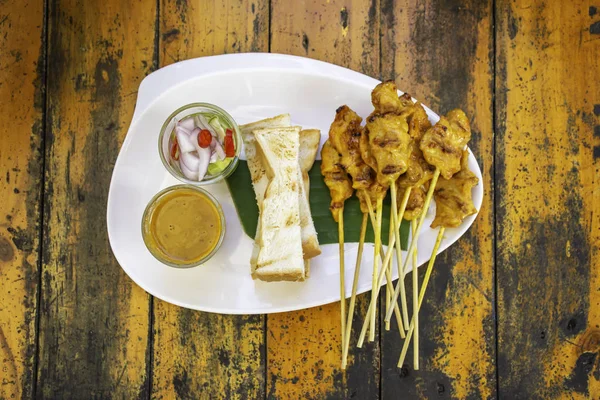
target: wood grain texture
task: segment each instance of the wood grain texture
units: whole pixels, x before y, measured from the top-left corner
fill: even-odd
[[[402,343],[396,330],[384,334],[382,340],[382,398],[396,398],[400,392],[408,398],[496,398],[494,304],[494,247],[493,178],[494,170],[493,147],[493,37],[492,2],[472,1],[382,0],[382,74],[384,79],[395,79],[400,89],[408,92],[441,115],[456,107],[465,110],[472,123],[473,136],[469,145],[481,166],[485,191],[483,203],[475,223],[459,241],[438,257],[420,313],[420,371],[414,371],[412,365],[412,344],[402,370],[396,367]],[[419,282],[423,282],[424,268],[421,268]],[[407,277],[407,289],[411,285]]]
[[[264,317],[259,315],[243,316],[219,315],[184,309],[156,299],[154,303],[152,398],[216,398],[239,399],[264,397],[265,379]],[[196,57],[243,51],[268,51],[268,4],[267,0],[214,2],[208,1],[192,2],[163,0],[160,4],[159,49],[161,66],[182,60]]]
[[[552,2],[548,1],[502,1],[497,1],[498,36],[497,41],[497,160],[496,181],[498,201],[497,213],[498,261],[498,360],[500,395],[504,398],[576,398],[598,398],[600,394],[600,216],[600,38],[599,19],[589,1]]]
[[[0,191],[2,200],[0,204],[0,398],[29,398],[33,396],[34,380],[34,365],[36,338],[35,324],[37,307],[40,212],[40,200],[42,180],[42,159],[40,150],[43,142],[44,26],[43,10],[45,5],[38,0],[4,3],[0,9],[0,97],[2,105],[0,113]]]
[[[314,399],[333,398],[379,398],[379,343],[366,344],[362,349],[356,349],[356,342],[371,294],[358,296],[350,347],[349,366],[344,374],[341,370],[341,339],[339,315],[340,302],[297,312],[269,315],[267,319],[267,398],[307,398]],[[271,51],[306,56],[348,67],[375,77],[379,76],[379,2],[343,0],[290,2],[281,0],[273,0],[272,4],[271,25]],[[332,122],[336,111],[331,110]],[[339,268],[336,264],[330,268]]]
[[[59,0],[50,4],[49,14],[48,113],[44,206],[44,227],[39,358],[37,396],[47,398],[146,398],[148,394],[147,357],[148,353],[149,296],[129,279],[112,256],[108,242],[105,223],[107,195],[114,162],[132,116],[136,90],[142,78],[154,68],[154,42],[156,3],[151,1],[141,2]]]

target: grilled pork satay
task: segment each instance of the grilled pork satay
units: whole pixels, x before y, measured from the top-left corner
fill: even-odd
[[[418,338],[418,313],[423,300],[429,279],[435,262],[436,256],[446,228],[455,227],[459,226],[467,216],[471,215],[477,212],[472,199],[471,189],[478,184],[478,179],[468,168],[468,151],[464,150],[461,156],[459,172],[455,173],[450,179],[440,178],[437,184],[435,192],[436,204],[436,216],[431,226],[434,227],[440,227],[431,257],[430,258],[418,298],[417,307],[411,321],[406,340],[403,346],[398,363],[398,368],[403,365],[407,352],[410,340],[414,332],[415,342],[415,351],[418,355],[418,346],[416,345]],[[416,362],[418,366],[418,360]]]
[[[435,170],[423,205],[423,209],[419,218],[417,228],[413,234],[407,253],[407,258],[405,261],[402,269],[405,270],[409,261],[413,255],[426,212],[428,208],[440,175],[448,180],[457,172],[461,169],[461,158],[463,149],[471,137],[470,125],[466,116],[463,111],[457,109],[449,112],[446,117],[442,116],[437,124],[426,131],[420,141],[419,147],[427,163],[435,167]],[[385,320],[390,321],[393,310],[388,308]],[[394,302],[398,297],[400,288],[397,287],[394,293]]]
[[[405,172],[408,167],[409,147],[411,139],[408,133],[408,119],[400,114],[407,105],[406,98],[398,98],[395,82],[385,82],[376,86],[372,92],[372,101],[375,111],[368,117],[359,145],[363,160],[377,172],[376,181],[380,187],[386,188],[392,185],[392,206],[390,222],[392,223],[396,250],[400,248],[396,205],[396,189],[395,182],[399,176]],[[370,309],[372,309],[370,325],[369,340],[374,340],[374,330],[376,309],[374,309],[377,298],[377,291],[373,289]],[[383,197],[377,201],[377,221],[381,220],[382,203]],[[377,283],[377,274],[378,266],[376,260],[373,271],[373,288]],[[404,322],[408,324],[408,315],[405,300],[402,304]],[[376,242],[380,241],[381,232],[376,230]],[[384,263],[383,268],[389,272],[388,266]],[[387,321],[386,328],[390,327]]]
[[[361,228],[361,235],[359,243],[350,303],[347,317],[345,339],[342,354],[342,368],[346,367],[349,344],[349,338],[352,326],[354,309],[359,276],[367,222],[368,220],[369,208],[367,204],[367,198],[375,205],[378,199],[384,197],[388,187],[382,187],[375,182],[375,171],[363,161],[360,153],[359,142],[362,132],[361,123],[363,119],[347,106],[343,105],[337,109],[335,118],[330,127],[329,134],[329,141],[331,145],[341,156],[340,163],[345,170],[352,178],[352,187],[357,190],[357,195],[360,201],[361,210],[364,215]],[[399,316],[399,310],[397,306],[394,311]],[[404,333],[404,329],[402,325],[398,328]],[[390,287],[392,282],[390,274],[389,279]]]
[[[324,180],[330,191],[331,199],[330,210],[335,221],[338,222],[339,250],[340,292],[340,302],[341,306],[340,313],[342,346],[342,353],[344,350],[344,343],[346,343],[346,313],[345,276],[344,235],[343,212],[344,202],[351,197],[353,192],[351,180],[341,165],[341,156],[336,149],[332,147],[329,138],[323,146],[321,153],[322,160],[321,167],[321,172],[324,177]],[[342,367],[346,368],[342,361]]]

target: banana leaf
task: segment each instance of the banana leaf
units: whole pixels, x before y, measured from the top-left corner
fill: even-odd
[[[338,225],[334,220],[329,210],[329,206],[331,199],[329,191],[320,172],[321,161],[317,160],[309,172],[310,182],[310,189],[309,196],[311,211],[320,244],[329,244],[338,243]],[[244,231],[250,237],[254,240],[258,219],[258,209],[247,163],[241,159],[234,173],[226,179],[231,194]],[[344,204],[344,229],[345,243],[359,242],[362,216],[357,196],[352,196]],[[382,219],[382,242],[387,245],[390,219],[390,195],[389,192],[383,204]],[[402,248],[406,250],[409,229],[410,225],[408,221],[402,221],[400,231]],[[369,222],[365,242],[374,243],[374,235],[372,227]]]

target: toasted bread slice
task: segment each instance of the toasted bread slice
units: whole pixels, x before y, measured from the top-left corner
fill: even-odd
[[[300,132],[300,147],[299,160],[301,171],[308,172],[312,167],[316,158],[321,136],[320,130],[316,129],[305,129]]]
[[[300,150],[299,161],[306,198],[309,199],[310,182],[308,172],[312,167],[316,158],[317,153],[320,141],[320,131],[316,129],[307,129],[300,132]],[[305,270],[306,278],[310,277],[310,259],[305,259]]]
[[[300,225],[300,199],[299,192],[302,186],[298,161],[299,145],[299,127],[258,129],[253,131],[259,148],[263,156],[263,162],[269,181],[265,194],[260,215],[260,227],[256,241],[260,245],[254,276],[259,279],[268,281],[281,280],[289,280],[296,281],[305,279],[305,267],[302,248],[302,237]]]
[[[291,126],[291,119],[289,114],[284,114],[240,126],[244,149],[255,193],[256,200],[259,208],[259,218],[257,227],[256,238],[260,229],[260,214],[264,197],[269,180],[267,176],[260,151],[257,147],[255,136],[251,132],[256,129],[260,129]],[[259,245],[255,242],[250,261],[252,274],[254,273],[259,250]]]
[[[300,131],[300,148],[299,160],[302,176],[304,196],[307,200],[303,202],[300,210],[301,224],[303,235],[303,252],[305,260],[321,253],[313,223],[308,202],[309,181],[307,171],[314,165],[320,139],[320,131],[315,129],[308,129]],[[290,114],[283,114],[275,117],[240,126],[245,147],[245,151],[258,205],[261,213],[265,191],[269,181],[261,152],[252,133],[253,130],[281,127],[289,127],[291,122]],[[259,249],[259,243],[255,242],[250,262],[252,273],[254,273]],[[306,262],[306,269],[308,275],[310,263]],[[260,217],[257,228],[257,238],[260,228]],[[299,196],[303,195],[299,190]]]
[[[309,201],[309,181],[308,172],[314,164],[320,140],[320,131],[316,129],[307,129],[300,132],[300,138],[299,163],[302,183],[300,193],[300,212],[303,243],[304,259],[310,259],[322,253],[318,243],[316,230],[312,218]]]

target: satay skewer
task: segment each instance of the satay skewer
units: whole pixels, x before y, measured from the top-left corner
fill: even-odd
[[[321,153],[322,161],[321,170],[326,186],[330,189],[331,199],[330,209],[334,220],[338,222],[339,250],[340,259],[339,263],[340,267],[340,306],[341,338],[340,350],[343,354],[346,328],[346,315],[345,276],[344,253],[344,232],[343,213],[345,201],[352,196],[353,191],[350,179],[345,171],[340,165],[341,156],[336,149],[332,146],[328,139],[323,146]]]
[[[446,228],[451,227],[457,227],[463,222],[464,218],[477,212],[472,202],[471,191],[474,186],[478,184],[478,179],[468,168],[468,151],[464,150],[460,162],[460,171],[452,176],[450,179],[440,179],[437,185],[439,189],[435,191],[436,205],[436,216],[431,225],[432,228],[440,227],[427,269],[418,299],[416,311],[413,316],[407,337],[402,349],[398,365],[400,368],[403,364],[412,334],[414,333],[415,343],[415,368],[418,368],[418,315],[435,260]],[[421,217],[425,212],[425,208],[421,212]],[[414,255],[412,261],[416,264]]]

